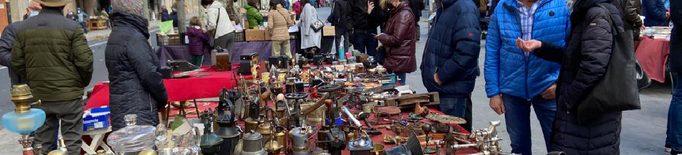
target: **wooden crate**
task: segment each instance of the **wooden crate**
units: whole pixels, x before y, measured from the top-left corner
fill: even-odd
[[[88,25],[90,30],[98,30],[107,29],[107,21],[105,20],[90,20]]]

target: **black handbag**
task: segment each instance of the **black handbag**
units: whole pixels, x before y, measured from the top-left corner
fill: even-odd
[[[311,24],[311,28],[315,31],[313,32],[319,32],[323,29],[324,25],[323,22],[318,19],[319,20],[317,20]]]
[[[641,108],[640,103],[636,69],[637,64],[634,52],[634,48],[628,46],[626,42],[632,42],[632,36],[627,36],[622,29],[618,29],[612,20],[611,14],[607,8],[600,4],[599,6],[607,12],[612,29],[614,42],[612,46],[612,53],[603,79],[598,83],[595,86],[585,99],[577,106],[577,116],[579,121],[584,122],[589,122],[599,117],[603,114],[639,109]]]

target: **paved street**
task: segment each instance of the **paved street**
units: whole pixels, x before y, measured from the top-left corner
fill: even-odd
[[[640,93],[642,110],[623,112],[621,140],[621,154],[627,154],[638,155],[643,154],[664,155],[663,149],[668,108],[671,96],[670,84],[656,84]],[[489,107],[488,100],[485,94],[484,80],[482,75],[477,80],[476,87],[472,96],[473,104],[474,128],[482,128],[488,126],[487,121],[501,120],[503,125],[501,126],[500,135],[503,140],[501,145],[504,151],[511,151],[509,146],[510,142],[505,128],[504,117],[496,114]],[[93,41],[90,44],[94,54],[95,66],[95,71],[92,82],[89,87],[93,87],[94,83],[107,80],[107,72],[104,62],[104,50],[106,46],[106,41]],[[12,110],[13,105],[9,99],[9,81],[6,68],[0,68],[0,115]],[[16,141],[19,137],[17,134],[11,133],[4,129],[0,130],[0,149],[0,154],[18,154],[21,150],[20,146]],[[533,153],[540,155],[546,153],[539,124],[533,113],[531,118],[533,135],[532,139],[533,143]],[[421,21],[421,41],[418,42],[416,54],[417,58],[417,65],[421,64],[421,59],[424,47],[427,37],[428,28],[425,20],[427,15],[425,11]],[[421,80],[420,70],[407,75],[407,84],[419,93],[426,92]],[[319,19],[325,20],[330,11],[330,8],[319,8],[318,13]],[[483,67],[485,52],[484,47],[486,41],[482,41],[479,61],[480,67]],[[149,41],[155,46],[155,36]]]

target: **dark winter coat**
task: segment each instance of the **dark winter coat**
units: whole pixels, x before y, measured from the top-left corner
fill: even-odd
[[[349,0],[349,4],[352,9],[351,9],[350,13],[353,20],[352,25],[353,23],[353,28],[359,30],[368,30],[370,26],[368,24],[369,15],[367,12],[368,7],[367,4],[368,0]],[[378,3],[375,3],[375,6],[378,6]]]
[[[475,84],[475,79],[480,73],[478,65],[478,61],[480,50],[480,37],[479,14],[478,9],[471,0],[442,0],[443,8],[438,9],[436,18],[432,25],[431,31],[425,48],[421,66],[422,79],[425,86],[429,92],[438,92],[442,95],[468,95],[473,91]],[[439,86],[434,80],[434,75],[437,71],[439,78],[443,83]]]
[[[8,67],[9,75],[11,80],[11,84],[14,85],[22,83],[26,83],[26,80],[19,75],[13,68],[11,64],[11,58],[12,60],[11,53],[13,44],[14,44],[16,33],[17,28],[20,24],[20,22],[14,22],[5,27],[4,31],[3,29],[2,37],[0,37],[0,65],[6,66]]]
[[[203,55],[204,53],[204,45],[206,45],[207,44],[209,40],[209,36],[200,29],[192,26],[187,29],[187,35],[189,39],[190,54],[193,55]]]
[[[178,13],[175,11],[173,11],[170,15],[170,19],[173,20],[173,27],[178,27],[179,23],[178,17]]]
[[[353,24],[352,22],[353,20],[350,12],[351,10],[352,9],[348,0],[336,0],[334,6],[334,7],[332,12],[327,19],[331,24],[335,26],[335,28],[341,30],[345,30],[351,28],[353,28]]]
[[[646,17],[644,20],[644,25],[647,26],[666,26],[669,24],[665,21],[667,20],[666,15],[666,9],[662,1],[663,0],[642,0],[643,10],[643,11],[642,15]]]
[[[135,15],[120,13],[114,13],[112,16],[114,26],[111,33],[105,52],[106,65],[109,73],[110,89],[110,104],[112,125],[114,130],[125,127],[124,116],[128,114],[137,114],[137,125],[157,125],[159,122],[157,111],[159,107],[163,107],[167,102],[167,95],[162,76],[159,70],[158,59],[148,42],[149,35],[148,28],[148,23],[146,19]]]
[[[54,8],[44,7],[40,14],[23,21],[18,27],[12,51],[12,65],[20,75],[28,80],[34,97],[43,101],[70,101],[81,98],[84,93],[84,89],[91,81],[93,70],[93,54],[88,45],[86,38],[80,25],[64,16],[59,8]]]
[[[381,26],[382,32],[385,31],[385,24],[388,20],[389,18],[389,14],[388,9],[383,8],[379,7],[380,1],[381,0],[372,0],[375,5],[375,7],[372,12],[368,17],[368,29],[372,32]],[[420,18],[415,18],[416,21]]]
[[[172,20],[170,15],[166,9],[163,9],[160,14],[161,18],[161,20],[165,22],[166,21]]]
[[[410,4],[410,7],[413,12],[413,14],[415,17],[415,23],[418,23],[422,14],[422,10],[424,9],[424,4],[423,0],[409,0]]]
[[[603,78],[610,59],[614,39],[609,17],[606,10],[599,7],[600,3],[606,6],[611,14],[614,24],[618,26],[618,29],[623,30],[623,21],[617,8],[611,4],[611,0],[580,0],[574,4],[574,11],[571,17],[572,30],[567,41],[567,46],[563,54],[556,52],[564,49],[543,41],[542,47],[534,52],[536,56],[562,64],[557,87],[557,112],[552,131],[551,142],[551,151],[562,151],[572,155],[603,154],[619,154],[621,123],[621,112],[609,113],[589,122],[579,122],[576,115],[576,110],[578,106],[586,97],[597,83]]]
[[[408,2],[401,2],[400,5],[390,11],[390,17],[388,22],[386,31],[378,36],[377,38],[386,49],[386,54],[383,66],[390,72],[409,73],[416,70],[416,59],[415,54],[416,42],[414,18]]]
[[[682,0],[670,0],[671,12],[671,20],[674,25],[672,32],[670,43],[670,68],[671,72],[682,72]]]

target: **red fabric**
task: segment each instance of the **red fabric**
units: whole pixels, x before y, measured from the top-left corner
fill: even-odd
[[[236,86],[236,80],[234,79],[233,72],[228,71],[226,72],[217,72],[212,70],[208,70],[200,73],[210,73],[208,75],[201,77],[192,76],[188,78],[174,79],[164,79],[164,84],[165,84],[169,102],[178,101],[185,101],[195,99],[218,97],[218,93],[222,88],[226,88],[230,89]],[[104,83],[96,84],[85,108],[85,109],[89,109],[94,107],[109,106],[109,85]],[[246,79],[250,79],[250,77],[245,77]]]
[[[636,57],[645,73],[653,80],[661,83],[665,83],[666,67],[665,65],[669,55],[670,41],[663,39],[652,39],[648,37],[642,37],[640,42],[636,50]]]

